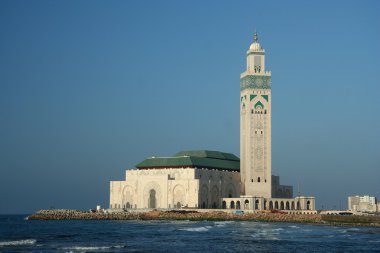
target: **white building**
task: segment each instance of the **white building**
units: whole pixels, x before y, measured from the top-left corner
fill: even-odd
[[[239,158],[232,154],[215,151],[199,150],[201,151],[182,151],[171,157],[152,157],[145,160],[137,165],[137,169],[126,171],[126,179],[122,181],[111,181],[110,188],[110,208],[179,208],[182,206],[193,208],[221,208],[221,198],[226,197],[238,197],[240,190]]]
[[[377,208],[377,202],[375,197],[372,197],[368,195],[362,196],[357,196],[359,195],[355,196],[349,196],[348,199],[348,209],[352,211],[367,212],[374,212],[378,211]]]
[[[231,154],[214,151],[191,151],[181,152],[172,157],[153,157],[144,161],[137,166],[138,170],[127,170],[125,181],[111,181],[110,196],[110,208],[170,208],[184,206],[199,208],[223,208],[257,210],[264,210],[277,209],[297,212],[304,211],[310,213],[315,211],[315,202],[314,197],[297,196],[293,199],[293,186],[280,185],[280,177],[272,175],[271,160],[271,73],[265,70],[265,51],[258,42],[257,33],[254,34],[254,41],[247,52],[247,69],[241,74],[240,91],[240,151],[241,159]]]

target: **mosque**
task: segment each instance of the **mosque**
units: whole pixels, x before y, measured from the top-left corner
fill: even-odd
[[[247,68],[240,76],[240,159],[233,154],[216,151],[201,150],[191,151],[182,151],[170,157],[150,157],[136,165],[136,169],[126,170],[125,181],[110,181],[110,209],[151,208],[241,209],[246,211],[267,210],[282,210],[292,213],[315,213],[315,197],[293,196],[293,187],[280,184],[280,177],[272,175],[271,162],[271,72],[265,70],[265,51],[259,43],[256,31],[254,39],[247,52]]]

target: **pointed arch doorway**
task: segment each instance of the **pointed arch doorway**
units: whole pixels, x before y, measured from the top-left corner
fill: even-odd
[[[153,189],[152,188],[149,192],[148,205],[149,208],[156,208],[156,191]]]

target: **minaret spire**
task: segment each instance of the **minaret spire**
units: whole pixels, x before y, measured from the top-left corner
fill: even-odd
[[[256,43],[258,40],[258,35],[255,29],[254,36],[254,42]]]

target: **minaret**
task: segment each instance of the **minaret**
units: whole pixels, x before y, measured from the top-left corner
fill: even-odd
[[[258,36],[255,31],[253,42],[247,52],[247,70],[240,75],[240,152],[241,190],[241,195],[246,196],[272,198],[271,189],[271,73],[265,71],[265,51],[258,42]]]

